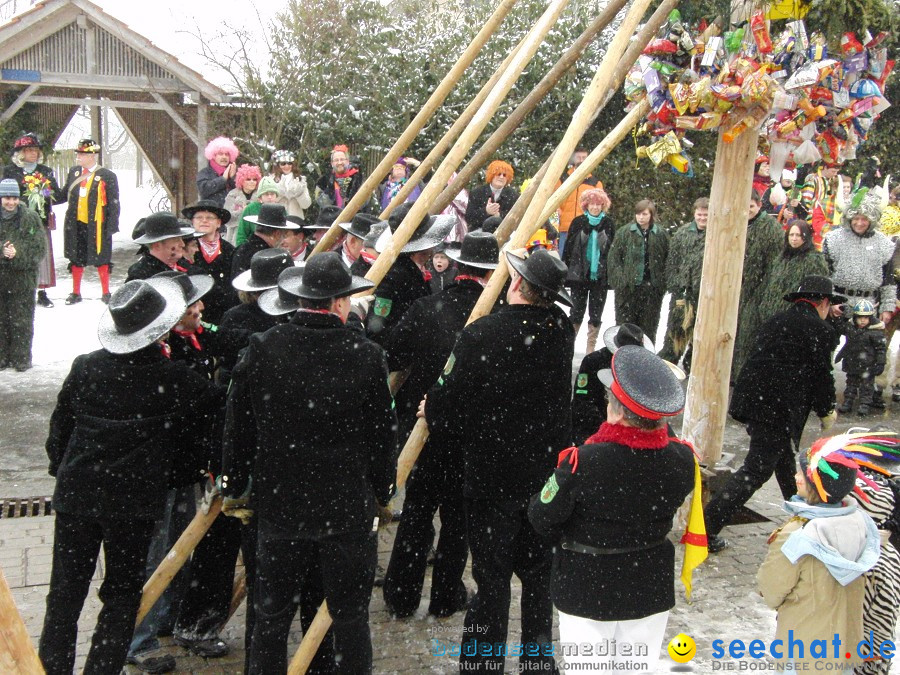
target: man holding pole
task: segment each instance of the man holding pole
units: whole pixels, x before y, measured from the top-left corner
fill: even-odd
[[[302,277],[283,281],[279,288],[296,298],[298,310],[291,322],[254,336],[243,359],[234,370],[226,417],[222,485],[226,509],[248,499],[258,519],[257,577],[254,592],[256,620],[252,638],[249,673],[267,674],[287,671],[287,635],[299,603],[314,610],[325,596],[333,623],[334,673],[371,673],[372,649],[367,615],[376,562],[377,540],[373,526],[377,504],[386,505],[391,497],[395,475],[396,417],[387,383],[388,373],[384,351],[345,325],[350,309],[350,295],[372,287],[372,282],[353,276],[336,252],[316,254],[305,266]],[[321,583],[319,598],[305,591]]]
[[[429,392],[422,411],[433,435],[457,446],[464,464],[463,483],[474,578],[479,587],[465,617],[460,659],[460,670],[502,672],[505,660],[512,574],[522,581],[522,645],[520,667],[554,673],[555,661],[552,655],[552,606],[549,586],[552,556],[551,544],[535,531],[527,519],[529,497],[540,489],[559,452],[571,442],[570,400],[574,334],[571,324],[555,302],[572,303],[564,288],[567,267],[552,253],[539,248],[526,259],[507,252],[507,260],[512,269],[506,308],[469,325],[461,334],[439,381]]]

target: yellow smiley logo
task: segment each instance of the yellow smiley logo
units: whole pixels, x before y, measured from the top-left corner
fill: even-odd
[[[678,635],[674,636],[668,644],[667,650],[669,655],[672,660],[678,663],[686,663],[696,656],[696,643],[691,637],[683,633],[679,633]]]

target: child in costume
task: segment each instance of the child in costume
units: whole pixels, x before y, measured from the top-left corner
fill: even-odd
[[[854,303],[852,320],[839,325],[839,331],[847,336],[846,343],[838,353],[835,360],[842,363],[842,369],[847,374],[844,401],[838,408],[839,413],[849,413],[852,409],[855,401],[859,399],[858,414],[864,416],[869,414],[875,392],[875,377],[883,373],[886,360],[886,344],[884,332],[884,324],[877,318],[874,304],[868,300],[862,299]]]
[[[863,639],[863,606],[866,581],[864,575],[876,565],[880,554],[880,537],[875,523],[849,495],[851,491],[861,494],[855,484],[857,476],[871,483],[860,471],[860,466],[872,466],[871,459],[883,453],[853,442],[852,436],[844,435],[817,440],[807,452],[800,452],[800,470],[796,476],[798,493],[783,505],[792,518],[769,538],[769,550],[757,576],[758,588],[766,603],[777,612],[776,638],[783,640],[782,661],[803,665],[808,669],[828,667],[828,662],[846,664],[845,652],[850,651],[855,658],[856,645]],[[803,648],[788,649],[790,638],[795,642],[802,641]],[[838,655],[832,643],[836,633],[841,642]],[[818,640],[820,649],[812,644]]]

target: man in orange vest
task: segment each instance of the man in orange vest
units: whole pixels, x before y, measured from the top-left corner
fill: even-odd
[[[590,175],[561,203],[559,209],[559,236],[558,247],[560,255],[562,255],[571,221],[581,214],[580,201],[582,193],[593,188],[603,188],[602,182]],[[588,157],[588,151],[580,146],[574,151],[567,169],[558,182],[556,188],[557,190],[569,175]]]

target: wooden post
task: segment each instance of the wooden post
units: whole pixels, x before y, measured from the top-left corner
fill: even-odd
[[[694,329],[693,357],[682,430],[682,437],[692,442],[706,462],[713,466],[721,457],[724,429],[727,415],[729,384],[740,297],[748,220],[747,211],[752,188],[753,166],[757,151],[758,135],[755,129],[746,131],[729,144],[724,141],[720,129],[710,199],[710,206],[697,317]]]
[[[213,498],[208,513],[198,512],[153,574],[144,585],[141,601],[136,620],[136,626],[139,626],[145,617],[189,557],[221,511],[222,507],[222,497],[217,495]]]
[[[502,22],[517,0],[501,0],[499,5],[434,91],[419,112],[352,198],[343,209],[330,229],[321,237],[312,254],[330,250],[343,230],[337,224],[350,221],[381,181],[383,177],[403,153],[439,107],[486,43]]]
[[[0,672],[11,675],[35,675],[45,673],[44,669],[16,606],[7,581],[1,569],[0,572]]]

